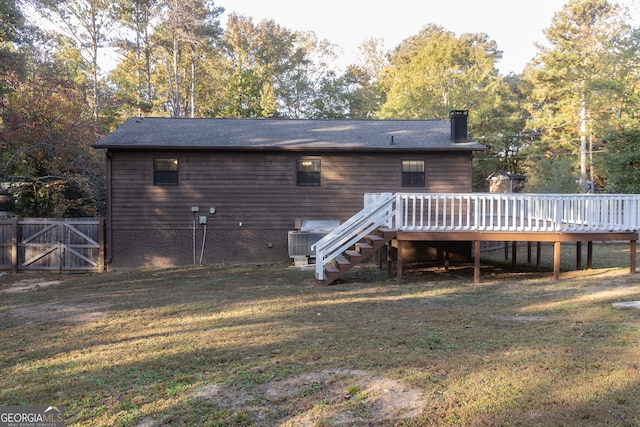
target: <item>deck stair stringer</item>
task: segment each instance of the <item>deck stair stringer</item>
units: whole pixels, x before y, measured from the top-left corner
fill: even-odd
[[[318,241],[313,247],[316,252],[316,271],[315,276],[317,283],[328,285],[332,283],[356,265],[369,258],[394,237],[396,232],[390,232],[395,215],[396,196],[391,193],[386,193],[379,196],[376,200],[369,204],[365,208]]]
[[[391,228],[379,228],[373,233],[365,237],[362,241],[355,244],[352,249],[348,249],[338,256],[330,263],[325,266],[324,271],[324,278],[320,280],[316,274],[316,280],[318,284],[329,285],[333,283],[357,265],[370,258],[388,243],[396,237],[396,230]]]

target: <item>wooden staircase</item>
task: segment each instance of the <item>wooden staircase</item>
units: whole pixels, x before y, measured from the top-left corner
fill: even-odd
[[[371,257],[374,253],[380,249],[396,237],[397,231],[391,228],[377,228],[373,234],[368,235],[360,242],[356,243],[352,249],[347,249],[340,255],[335,258],[333,263],[327,264],[324,269],[324,279],[319,279],[316,273],[316,283],[323,285],[330,285],[355,266]]]

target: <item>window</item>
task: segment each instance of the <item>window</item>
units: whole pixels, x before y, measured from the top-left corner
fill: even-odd
[[[402,187],[425,187],[425,162],[422,160],[406,160],[402,162]]]
[[[154,159],[154,185],[178,185],[178,159]]]
[[[320,186],[320,181],[321,161],[318,159],[297,159],[297,186]]]

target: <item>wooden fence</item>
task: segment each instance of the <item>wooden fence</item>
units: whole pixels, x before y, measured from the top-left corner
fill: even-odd
[[[10,270],[14,272],[39,270],[59,272],[99,272],[104,271],[105,240],[104,223],[103,219],[89,218],[55,219],[14,219],[0,219],[0,270]]]

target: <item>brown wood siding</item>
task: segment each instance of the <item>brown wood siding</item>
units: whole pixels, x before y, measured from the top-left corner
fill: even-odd
[[[344,153],[309,155],[290,153],[130,151],[110,151],[109,225],[108,232],[110,247],[109,256],[111,267],[165,267],[191,264],[200,252],[204,227],[197,224],[195,240],[192,234],[195,216],[190,208],[199,207],[198,215],[206,215],[208,222],[203,264],[216,264],[228,262],[288,262],[287,232],[294,229],[296,219],[330,219],[343,221],[362,209],[365,192],[439,192],[458,193],[471,191],[471,153]],[[179,186],[158,186],[153,184],[153,158],[179,158]],[[296,186],[296,160],[303,157],[319,158],[321,162],[321,186]],[[425,187],[401,187],[401,160],[425,160]],[[217,208],[214,216],[208,214],[211,207]]]
[[[296,153],[274,154],[270,153],[144,152],[133,153],[119,152],[112,154],[111,212],[113,229],[190,229],[194,216],[191,211],[191,206],[199,206],[201,215],[207,215],[210,207],[216,207],[214,219],[218,228],[236,229],[242,221],[244,229],[292,229],[296,218],[345,220],[362,208],[364,194],[370,192],[471,192],[470,153],[432,154],[417,153],[391,154],[339,154],[310,156],[321,160],[321,186],[296,186],[296,159],[306,156]],[[153,158],[179,158],[179,186],[158,186],[153,184]],[[426,187],[401,187],[401,160],[426,160]]]

